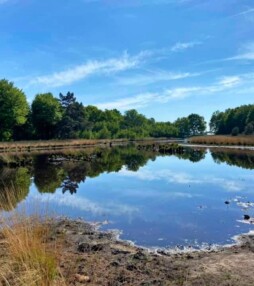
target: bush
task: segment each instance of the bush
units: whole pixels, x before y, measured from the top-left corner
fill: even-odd
[[[237,136],[239,133],[239,128],[238,127],[234,127],[231,132],[232,137],[233,136]]]
[[[254,133],[254,122],[250,122],[250,124],[249,122],[245,128],[245,129],[244,133],[247,135],[250,135]]]

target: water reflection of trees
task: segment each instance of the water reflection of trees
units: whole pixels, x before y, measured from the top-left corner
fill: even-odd
[[[32,165],[13,168],[5,167],[0,167],[0,209],[9,210],[16,207],[19,202],[26,198],[29,192],[30,183],[33,176],[35,185],[40,193],[54,193],[57,189],[61,189],[63,193],[68,192],[72,194],[76,193],[81,183],[85,181],[87,177],[94,178],[105,172],[117,172],[121,170],[123,166],[132,171],[138,171],[139,168],[146,165],[149,160],[155,160],[157,156],[170,156],[167,154],[159,154],[156,152],[144,150],[138,150],[135,146],[123,147],[118,147],[94,150],[88,154],[84,151],[74,152],[76,151],[61,152],[57,155],[61,156],[61,160],[57,161],[52,160],[52,154],[46,154],[33,156]],[[211,155],[216,163],[220,163],[224,162],[229,165],[241,167],[247,169],[254,169],[254,156],[253,152],[243,151],[215,150],[211,150]],[[198,149],[194,150],[190,148],[186,148],[182,154],[173,154],[180,159],[188,160],[194,163],[204,159],[206,154],[206,150]],[[27,162],[31,162],[30,158]]]
[[[206,149],[198,149],[186,148],[182,154],[176,154],[176,155],[179,159],[183,159],[188,160],[194,163],[198,162],[204,159],[205,159],[206,153],[207,153]]]
[[[26,198],[28,194],[31,181],[31,174],[29,169],[24,167],[20,167],[15,169],[7,168],[1,168],[0,171],[0,209],[5,210],[10,210],[16,208],[17,204]]]
[[[244,151],[236,150],[238,151],[230,150],[232,151],[224,150],[211,150],[211,155],[214,161],[219,164],[221,163],[225,163],[231,166],[235,166],[240,167],[246,169],[254,169],[254,153],[250,151]]]
[[[30,178],[33,177],[35,185],[40,193],[54,193],[57,189],[61,189],[63,193],[68,192],[72,194],[76,193],[79,187],[80,183],[85,182],[87,177],[94,178],[105,172],[119,172],[124,166],[129,170],[134,171],[138,171],[140,167],[145,166],[149,160],[155,160],[157,156],[170,156],[167,154],[159,154],[150,150],[139,150],[134,146],[125,147],[119,146],[117,147],[93,150],[91,153],[87,154],[86,151],[70,151],[60,152],[56,154],[40,154],[33,157],[33,164],[28,168],[23,167],[15,168],[8,168],[4,167],[0,169],[0,190],[2,194],[1,201],[7,205],[8,199],[8,190],[11,186],[15,186],[15,199],[12,203],[14,207],[20,201],[26,197],[29,191],[30,182]],[[177,154],[177,157],[195,162],[197,162],[205,157],[205,151],[186,149],[183,154]]]
[[[105,172],[119,172],[125,164],[128,170],[137,171],[140,167],[145,165],[149,159],[155,159],[156,155],[153,153],[142,153],[135,148],[117,147],[119,148],[114,148],[95,151],[95,156],[91,155],[94,159],[85,161],[76,159],[79,157],[84,159],[84,154],[80,153],[78,157],[75,153],[72,161],[70,158],[73,154],[67,153],[61,154],[61,161],[52,162],[47,155],[40,155],[35,158],[34,163],[34,182],[39,192],[44,193],[54,193],[56,189],[61,188],[63,193],[68,192],[72,194],[76,193],[80,183],[85,182],[87,176],[88,177],[94,178]],[[68,160],[64,159],[68,158]]]

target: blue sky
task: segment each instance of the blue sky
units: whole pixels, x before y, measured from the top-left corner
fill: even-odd
[[[50,91],[56,96],[61,92],[73,91],[78,99],[85,105],[92,104],[104,109],[116,108],[123,111],[134,108],[149,117],[164,121],[171,121],[194,112],[204,116],[208,121],[213,111],[245,104],[254,104],[254,92],[254,0],[43,0],[0,0],[0,78],[8,78],[25,91],[30,102],[34,99],[35,94]]]

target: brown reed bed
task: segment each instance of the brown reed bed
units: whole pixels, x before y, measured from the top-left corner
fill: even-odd
[[[237,136],[223,135],[215,135],[213,136],[200,136],[192,137],[188,139],[188,143],[192,144],[196,144],[215,145],[225,145],[244,146],[254,146],[254,135],[250,135],[246,136],[242,135]]]
[[[28,141],[6,142],[1,142],[0,145],[0,152],[20,152],[24,151],[43,150],[53,150],[67,148],[77,148],[95,146],[105,145],[109,144],[125,142],[129,140],[123,139],[119,139],[111,140],[107,139],[103,140],[92,140],[78,139],[76,140],[48,140]]]
[[[61,149],[72,148],[86,148],[117,145],[126,144],[130,142],[143,142],[166,141],[170,141],[174,142],[178,140],[176,139],[170,140],[166,138],[146,138],[142,139],[131,140],[127,139],[101,139],[95,140],[81,139],[59,140],[48,140],[26,141],[4,142],[0,142],[0,153],[13,152],[30,152],[44,150],[48,151],[52,150],[52,151]]]

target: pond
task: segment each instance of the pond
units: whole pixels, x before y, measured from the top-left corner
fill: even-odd
[[[2,154],[1,158],[9,162],[8,166],[1,166],[0,171],[1,208],[10,212],[10,200],[14,208],[31,207],[40,204],[45,204],[58,215],[62,215],[74,218],[83,218],[88,221],[103,222],[102,229],[116,229],[122,232],[120,237],[146,247],[202,246],[204,244],[225,244],[232,243],[232,236],[254,230],[253,226],[243,219],[244,215],[254,216],[254,172],[254,151],[194,149],[186,148],[181,154],[162,154],[149,149],[140,150],[135,146],[120,147],[97,149],[91,150],[63,151],[34,154]],[[8,195],[10,189],[16,189],[14,198]],[[12,164],[19,160],[19,164]]]

